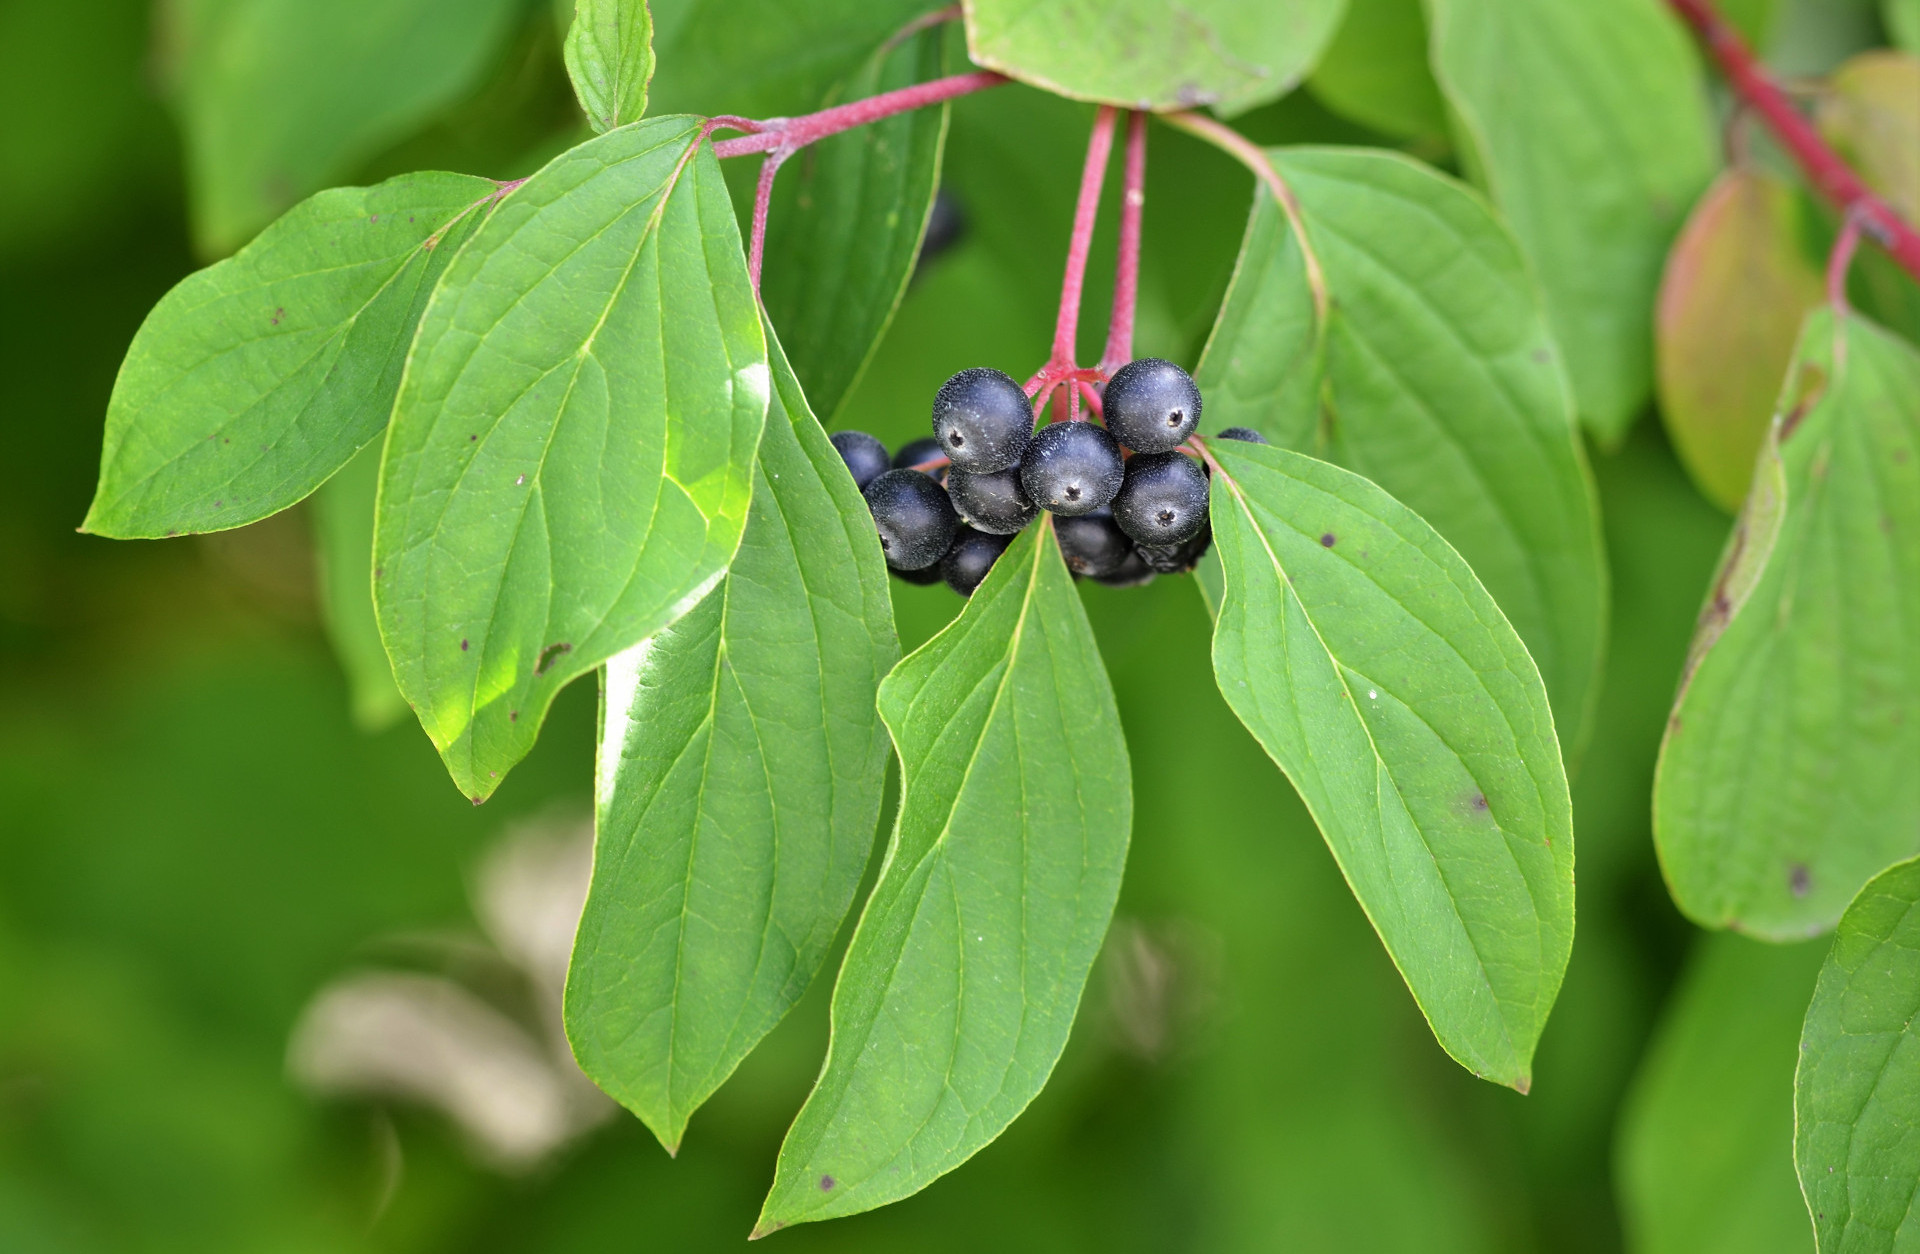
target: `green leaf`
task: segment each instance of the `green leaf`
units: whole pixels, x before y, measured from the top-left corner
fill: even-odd
[[[912,276],[939,179],[949,105],[906,112],[813,145],[786,171],[772,215],[761,291],[774,326],[781,330],[800,383],[830,422],[874,355]],[[934,26],[874,55],[839,96],[855,100],[934,78],[945,72],[947,30]]]
[[[1793,1174],[1793,1075],[1796,1039],[1824,949],[1820,944],[1768,945],[1728,933],[1698,939],[1623,1107],[1615,1170],[1628,1249],[1638,1254],[1814,1254],[1813,1232]]]
[[[1687,208],[1712,175],[1715,147],[1699,65],[1686,34],[1658,0],[1431,0],[1434,68],[1457,118],[1456,143],[1507,219],[1541,279],[1554,335],[1564,350],[1582,420],[1602,443],[1617,443],[1642,406],[1651,384],[1651,316],[1663,258]]]
[[[1157,0],[1112,0],[1093,6],[1066,0],[968,0],[965,10],[971,58],[978,64],[1058,94],[1135,108],[1161,110],[1211,105],[1228,116],[1277,98],[1295,86],[1314,64],[1339,23],[1345,0],[1191,0],[1176,6]]]
[[[1445,139],[1448,123],[1445,105],[1428,65],[1428,31],[1419,0],[1348,0],[1346,15],[1307,83],[1314,96],[1334,111],[1388,135],[1419,140]]]
[[[557,157],[506,200],[448,270],[428,307],[394,408],[376,526],[376,603],[398,683],[465,794],[482,801],[532,745],[548,704],[562,686],[677,619],[712,589],[735,551],[748,512],[753,459],[768,401],[765,347],[731,203],[699,118],[663,117],[608,133]]]
[[[1856,315],[1837,319],[1824,308],[1810,316],[1781,408],[1760,457],[1752,491],[1707,599],[1661,750],[1654,792],[1654,830],[1664,872],[1677,905],[1696,922],[1782,940],[1830,929],[1861,884],[1920,847],[1920,623],[1920,409],[1920,353]]]
[[[1035,1097],[1058,1060],[1117,896],[1131,825],[1130,767],[1110,684],[1050,525],[1044,521],[1015,540],[954,623],[896,667],[880,688],[880,706],[902,761],[903,803],[877,883],[860,919],[834,991],[832,1039],[823,1072],[782,1146],[775,1180],[756,1231],[855,1213],[909,1196],[989,1144]]]
[[[1913,1027],[1920,1003],[1920,859],[1891,866],[1868,883],[1843,914],[1806,1014],[1795,1084],[1795,1159],[1821,1251],[1910,1249],[1920,1233],[1915,1201],[1920,1198],[1920,1148],[1912,1133],[1920,1121],[1920,1035]]]
[[[346,675],[354,720],[363,731],[378,731],[396,722],[406,711],[381,639],[372,599],[372,555],[375,512],[382,448],[369,444],[315,494],[314,532],[318,561],[320,603],[327,632]]]
[[[1857,55],[1840,66],[1830,77],[1818,101],[1817,120],[1822,134],[1855,168],[1865,182],[1910,221],[1920,216],[1920,55],[1879,49]]]
[[[646,110],[648,84],[653,72],[650,19],[646,0],[577,0],[574,19],[563,46],[564,60],[577,97],[594,131],[605,132],[641,118]]]
[[[430,172],[397,178],[371,188],[342,188],[320,193],[290,212],[235,256],[187,277],[154,306],[130,345],[109,402],[98,491],[82,530],[120,538],[153,537],[234,528],[275,513],[306,497],[385,427],[410,343],[436,281],[490,207],[498,186],[486,179]]]
[[[881,42],[939,6],[935,0],[666,0],[650,0],[657,68],[651,90],[653,108],[712,114],[727,113],[761,118],[800,113],[817,107],[823,95],[854,72]]]
[[[1268,153],[1296,200],[1329,312],[1320,323],[1301,243],[1269,195],[1259,191],[1235,273],[1198,371],[1210,426],[1244,425],[1263,431],[1275,443],[1333,461],[1371,479],[1426,520],[1463,556],[1508,617],[1538,664],[1567,745],[1577,744],[1591,715],[1604,639],[1607,589],[1595,494],[1574,422],[1568,387],[1531,278],[1512,239],[1477,195],[1409,158],[1368,149],[1285,149]]]
[[[1726,170],[1697,205],[1667,261],[1655,323],[1660,413],[1679,456],[1703,494],[1726,510],[1737,511],[1746,491],[1806,314],[1824,298],[1821,273],[1802,250],[1802,202],[1790,183],[1755,166]]]
[[[1535,1045],[1566,970],[1573,932],[1573,840],[1569,793],[1544,686],[1522,643],[1461,558],[1414,513],[1356,474],[1284,449],[1215,440],[1212,516],[1226,584],[1212,643],[1216,678],[1230,706],[1294,784],[1445,1050],[1475,1074],[1526,1092]]]
[[[1894,45],[1908,53],[1920,55],[1920,0],[1882,0],[1881,6],[1883,21]]]
[[[851,903],[874,842],[889,746],[874,706],[880,680],[899,658],[886,571],[863,500],[770,335],[775,382],[746,532],[727,577],[701,604],[659,635],[609,660],[605,673],[593,881],[575,943],[567,996],[568,1033],[583,1070],[676,1150],[689,1117],[811,985]]]
[[[231,251],[293,202],[349,174],[354,166],[405,135],[476,85],[511,30],[521,6],[512,0],[184,0],[159,9],[168,25],[163,43],[178,58],[169,75],[176,81],[186,145],[195,238],[205,254]]]

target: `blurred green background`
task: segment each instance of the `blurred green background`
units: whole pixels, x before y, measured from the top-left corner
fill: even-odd
[[[383,965],[465,972],[453,944],[397,945],[393,937],[478,935],[468,891],[481,854],[518,820],[589,802],[595,694],[581,683],[558,704],[539,748],[483,809],[460,797],[412,722],[362,732],[317,608],[310,505],[236,533],[160,543],[115,543],[74,533],[92,491],[103,413],[119,357],[146,310],[172,283],[317,186],[433,167],[515,177],[578,137],[549,5],[488,2],[490,33],[451,81],[326,154],[298,136],[299,175],[228,195],[180,138],[212,105],[180,86],[202,23],[254,0],[0,0],[0,847],[0,1251],[545,1251],[733,1248],[749,1230],[780,1139],[825,1050],[824,984],[696,1118],[677,1162],[622,1114],[525,1172],[486,1167],[442,1114],[406,1104],[310,1097],[287,1078],[287,1043],[301,1008],[334,977]],[[1120,912],[1067,1055],[1044,1094],[1003,1139],[917,1197],[874,1214],[779,1234],[792,1250],[1810,1251],[1787,1146],[1794,1041],[1820,951],[1695,937],[1668,903],[1652,858],[1646,803],[1654,753],[1695,610],[1728,523],[1693,492],[1650,421],[1615,455],[1597,455],[1616,598],[1601,722],[1575,779],[1580,933],[1528,1098],[1476,1081],[1441,1054],[1291,791],[1213,691],[1204,608],[1184,578],[1139,591],[1085,590],[1133,749],[1138,819]],[[1047,346],[1088,110],[1009,87],[955,106],[944,186],[963,223],[957,242],[923,267],[875,364],[837,421],[898,442],[922,433],[930,394],[952,370],[980,363],[1029,372]],[[1153,129],[1139,350],[1192,363],[1226,283],[1251,190],[1240,169],[1178,134]],[[656,110],[800,112],[873,45],[797,65],[761,52],[757,77],[713,43],[699,3],[656,3],[663,44]],[[1263,142],[1398,143],[1342,120],[1305,91],[1239,121]],[[894,585],[905,644],[917,645],[959,608],[950,592]],[[1096,265],[1086,307],[1104,309],[1108,275]],[[1445,147],[1428,137],[1408,146],[1445,166]]]

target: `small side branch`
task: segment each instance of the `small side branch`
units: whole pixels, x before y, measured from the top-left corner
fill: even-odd
[[[1146,156],[1146,115],[1138,111],[1129,113],[1125,167],[1113,301],[1108,338],[1100,364],[1101,372],[1108,376],[1131,360],[1137,299]]]
[[[1920,234],[1883,200],[1874,194],[1793,106],[1787,94],[1758,63],[1737,32],[1715,10],[1710,0],[1667,0],[1671,7],[1693,27],[1743,103],[1761,118],[1794,158],[1819,192],[1859,230],[1874,239],[1915,279],[1920,281]]]
[[[783,150],[788,154],[818,140],[907,111],[933,105],[1008,82],[1005,76],[985,70],[933,80],[794,118],[773,119],[747,123],[755,132],[713,144],[713,152],[721,158]],[[715,120],[732,129],[748,129],[735,124],[749,120],[729,118]]]

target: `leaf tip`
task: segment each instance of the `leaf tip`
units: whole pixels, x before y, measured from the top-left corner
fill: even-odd
[[[747,1239],[751,1241],[756,1241],[777,1231],[785,1226],[784,1221],[772,1221],[762,1218],[756,1224]]]
[[[1510,1087],[1523,1096],[1528,1095],[1531,1087],[1531,1078],[1530,1073],[1522,1073],[1510,1082]]]

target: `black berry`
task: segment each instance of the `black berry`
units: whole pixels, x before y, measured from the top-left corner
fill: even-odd
[[[986,577],[997,559],[1011,542],[1012,536],[991,534],[963,526],[940,564],[940,571],[952,589],[964,596],[970,596]]]
[[[1200,392],[1191,377],[1179,365],[1159,359],[1141,358],[1121,367],[1104,387],[1101,417],[1117,442],[1139,453],[1162,453],[1178,448],[1197,427],[1202,407]]]
[[[867,488],[864,495],[873,515],[888,565],[903,570],[920,570],[941,560],[952,540],[959,521],[944,489],[925,473],[909,470],[891,470],[875,479]]]
[[[1020,475],[1029,497],[1040,507],[1061,516],[1082,516],[1109,504],[1120,489],[1124,475],[1124,463],[1118,446],[1106,430],[1090,422],[1054,422],[1037,433],[1021,462]]]
[[[942,568],[940,561],[923,568],[909,571],[888,567],[889,574],[905,583],[920,586],[929,586],[943,581]]]
[[[1155,572],[1135,549],[1130,547],[1121,564],[1107,574],[1094,576],[1096,582],[1112,587],[1125,588],[1141,586],[1155,579]]]
[[[1103,508],[1082,516],[1057,518],[1054,524],[1055,533],[1066,565],[1073,574],[1099,579],[1116,572],[1133,552],[1133,543],[1114,523],[1111,508]]]
[[[1038,510],[1023,488],[1017,468],[989,473],[975,473],[954,466],[948,473],[946,485],[951,500],[962,521],[977,530],[998,535],[1011,535],[1020,531],[1037,516]]]
[[[1034,418],[1031,402],[1014,378],[992,368],[976,367],[959,372],[943,383],[932,405],[933,433],[955,467],[987,474],[1017,465],[1032,436]]]
[[[1266,445],[1270,442],[1259,432],[1250,428],[1234,426],[1220,430],[1216,438]]]
[[[892,467],[896,469],[911,469],[923,467],[926,463],[938,461],[946,457],[945,452],[937,439],[930,436],[915,439],[903,445],[893,457]]]
[[[1207,522],[1208,478],[1197,462],[1177,452],[1137,454],[1127,462],[1125,480],[1113,502],[1113,512],[1119,527],[1140,544],[1177,545],[1197,535]]]
[[[889,455],[885,445],[874,436],[860,431],[846,430],[833,433],[829,439],[847,466],[857,486],[863,491],[874,480],[890,468]]]
[[[1149,568],[1159,574],[1175,574],[1191,571],[1212,545],[1212,532],[1210,526],[1204,526],[1199,534],[1180,544],[1164,545],[1137,545],[1136,551]]]

